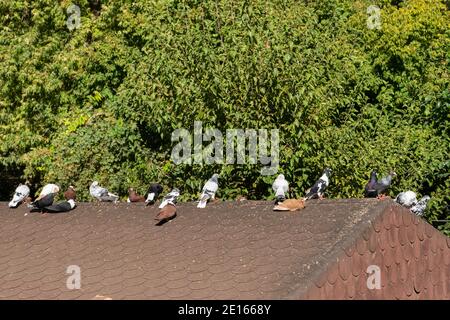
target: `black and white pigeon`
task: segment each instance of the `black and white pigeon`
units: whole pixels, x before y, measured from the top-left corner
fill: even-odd
[[[9,208],[16,208],[29,196],[30,192],[30,191],[29,187],[25,184],[20,184],[15,190],[15,192],[13,196],[13,199],[8,203]]]
[[[205,184],[202,190],[202,191],[197,208],[205,208],[207,203],[210,199],[214,201],[215,195],[216,191],[217,193],[218,187],[218,179],[219,175],[217,174],[213,174],[213,175]]]
[[[96,199],[103,202],[117,202],[120,196],[110,193],[107,189],[100,186],[99,185],[98,181],[94,181],[91,185],[89,189],[90,191],[90,195]]]
[[[74,200],[72,199],[70,199],[66,201],[62,201],[56,204],[44,207],[42,210],[44,212],[53,213],[51,214],[58,213],[66,212],[70,211],[75,208],[76,204]]]
[[[163,189],[162,185],[156,183],[152,183],[154,184],[151,184],[147,192],[146,203],[146,205],[150,205],[154,203],[157,199],[163,190]]]
[[[428,201],[432,198],[429,197],[431,196],[425,195],[410,209],[412,213],[418,216],[422,216],[427,206]]]
[[[408,208],[410,208],[416,204],[417,202],[417,196],[415,192],[408,190],[409,191],[399,193],[395,199],[393,200],[399,204]]]
[[[30,212],[42,211],[45,207],[51,206],[53,204],[56,193],[50,193],[41,198],[36,200],[29,205],[27,206],[30,208]]]
[[[377,182],[374,186],[375,194],[373,197],[378,197],[376,198],[382,199],[385,197],[384,193],[388,190],[391,185],[393,177],[397,175],[394,171],[390,171],[390,173]]]
[[[323,199],[323,195],[325,190],[328,186],[331,173],[332,170],[330,168],[326,168],[323,172],[322,176],[315,183],[308,191],[307,189],[307,193],[304,198],[305,200],[316,199],[316,198]]]
[[[169,202],[176,205],[177,199],[179,197],[180,193],[179,189],[175,188],[173,190],[164,197],[159,207],[161,209],[165,207]]]
[[[375,197],[377,196],[377,192],[374,188],[377,182],[377,173],[374,169],[371,173],[370,179],[368,183],[366,184],[365,189],[365,197]]]
[[[285,194],[288,192],[289,188],[289,184],[287,180],[285,178],[283,174],[279,174],[273,183],[272,188],[275,193],[276,201],[275,199],[275,204],[277,204],[284,201],[286,198]]]

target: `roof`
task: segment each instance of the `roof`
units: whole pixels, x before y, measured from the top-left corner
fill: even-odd
[[[373,259],[380,265],[383,274],[401,258],[408,272],[423,274],[422,286],[427,282],[430,274],[431,291],[436,290],[436,298],[450,294],[450,240],[419,218],[389,201],[380,201],[372,199],[348,199],[344,200],[311,200],[305,209],[294,213],[272,212],[273,203],[248,201],[211,203],[203,210],[197,209],[195,203],[178,204],[178,217],[162,226],[156,226],[153,218],[159,210],[155,207],[146,207],[142,204],[81,203],[74,211],[57,215],[25,214],[28,208],[8,209],[6,203],[0,203],[0,299],[92,299],[99,296],[115,299],[283,299],[324,298],[370,298],[366,288],[358,289],[357,284],[365,281],[365,264]],[[82,288],[73,290],[67,288],[67,268],[72,265],[80,266]],[[420,247],[417,266],[410,261],[415,254],[414,243]],[[430,272],[415,269],[430,263]],[[408,295],[402,288],[405,297],[416,297],[421,292]],[[408,252],[409,260],[404,259],[404,250]],[[425,251],[429,256],[425,263],[423,258]],[[389,289],[389,279],[384,286]],[[434,290],[434,283],[441,286]]]

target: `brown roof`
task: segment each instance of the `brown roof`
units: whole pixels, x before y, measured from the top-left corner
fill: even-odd
[[[408,211],[388,201],[365,199],[336,200],[310,201],[305,209],[294,213],[272,212],[272,203],[247,201],[211,204],[202,210],[195,207],[195,203],[179,204],[178,217],[162,226],[155,226],[156,207],[145,207],[141,204],[111,204],[97,203],[81,204],[72,212],[58,215],[24,214],[28,211],[23,205],[16,210],[8,209],[6,203],[0,203],[0,299],[92,299],[98,295],[115,299],[273,299],[334,298],[450,298],[450,239],[445,237],[423,220],[412,216]],[[365,284],[367,277],[366,269],[369,264],[376,264],[381,268],[382,290],[368,290]],[[81,268],[81,289],[70,290],[66,287],[67,269],[72,264]]]

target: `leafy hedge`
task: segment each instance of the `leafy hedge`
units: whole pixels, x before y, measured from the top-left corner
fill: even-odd
[[[240,194],[255,199],[272,198],[270,187],[273,177],[260,176],[260,165],[175,165],[170,159],[172,147],[171,134],[177,128],[193,129],[194,121],[202,121],[204,126],[217,128],[222,131],[233,128],[280,129],[280,167],[293,187],[292,196],[300,196],[315,180],[325,166],[330,166],[334,173],[328,195],[333,198],[362,197],[364,185],[373,167],[384,173],[393,168],[397,173],[390,195],[409,188],[433,198],[426,216],[431,221],[449,219],[450,176],[450,89],[449,82],[450,46],[450,10],[446,1],[432,0],[389,1],[385,0],[284,0],[268,1],[190,0],[100,1],[75,1],[81,9],[81,26],[71,31],[66,26],[68,2],[11,0],[0,2],[0,174],[8,187],[0,190],[2,199],[9,198],[13,184],[27,177],[36,187],[50,181],[58,183],[64,188],[71,184],[79,187],[81,200],[89,199],[87,186],[93,178],[124,196],[130,185],[143,192],[150,181],[160,181],[167,187],[181,187],[184,200],[195,199],[203,183],[214,172],[220,172],[220,198],[233,198]],[[375,4],[381,8],[382,29],[368,29],[367,7]],[[450,234],[450,224],[438,224],[446,233]]]

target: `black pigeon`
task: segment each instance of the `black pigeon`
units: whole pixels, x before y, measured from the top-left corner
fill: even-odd
[[[329,183],[329,179],[332,171],[330,168],[326,168],[323,172],[322,176],[319,179],[313,186],[313,187],[308,190],[307,193],[304,198],[306,200],[314,199],[318,198],[322,200],[325,189],[328,187]]]
[[[151,184],[147,192],[146,205],[149,205],[154,203],[163,190],[163,189],[162,185],[156,183],[152,183],[154,184]]]
[[[375,191],[375,195],[374,197],[381,199],[385,197],[384,192],[386,192],[389,188],[392,182],[393,177],[396,176],[396,173],[392,171],[390,171],[389,175],[376,182],[373,187],[374,191]]]
[[[47,195],[38,200],[36,200],[29,205],[30,211],[31,212],[42,211],[44,208],[52,205],[54,201],[55,193],[51,193]]]
[[[371,176],[369,182],[366,184],[365,189],[365,197],[376,197],[377,195],[377,191],[375,190],[375,186],[377,182],[377,173],[374,169],[371,173]]]
[[[69,201],[62,201],[54,205],[47,206],[42,210],[43,212],[54,213],[59,213],[66,212],[70,211],[75,208],[76,205],[74,200],[72,199],[67,200]]]

